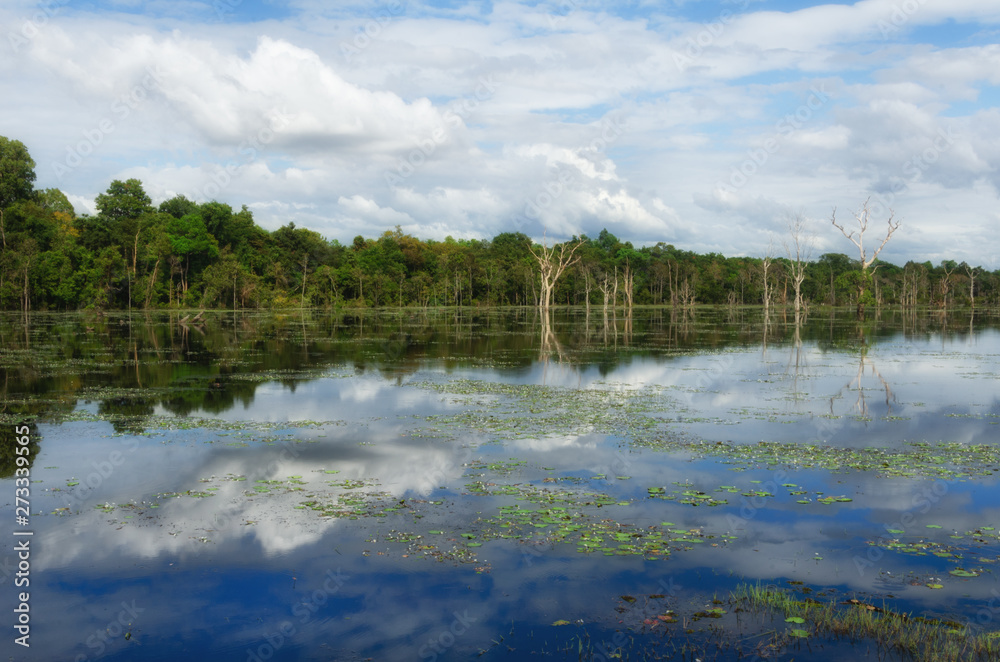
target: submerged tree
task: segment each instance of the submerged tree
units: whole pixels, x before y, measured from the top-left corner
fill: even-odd
[[[765,320],[769,313],[773,293],[770,280],[770,270],[773,264],[773,240],[770,240],[767,251],[761,260],[759,272],[760,272],[762,287],[762,300],[764,308]]]
[[[595,239],[582,235],[553,247],[536,245],[523,233],[502,233],[489,240],[470,239],[420,240],[396,228],[370,240],[360,235],[346,246],[291,223],[271,232],[257,225],[247,205],[238,211],[218,200],[198,203],[178,195],[155,206],[138,179],[116,180],[96,199],[98,214],[77,216],[70,201],[58,189],[34,190],[35,165],[23,144],[0,136],[0,309],[67,310],[88,307],[115,309],[202,306],[341,306],[519,305],[548,308],[557,303],[603,304],[603,310],[664,303],[687,310],[696,304],[761,302],[768,311],[795,300],[800,311],[828,298],[831,304],[901,303],[910,308],[920,303],[937,303],[1000,306],[1000,271],[946,261],[942,266],[912,262],[903,270],[874,258],[898,225],[890,215],[889,231],[873,242],[867,204],[845,230],[834,215],[834,224],[861,250],[862,262],[837,252],[808,261],[808,233],[797,235],[794,215],[781,259],[770,248],[763,258],[702,255],[665,243],[636,247],[603,229]]]
[[[802,214],[798,214],[788,223],[788,228],[791,239],[791,245],[786,243],[785,247],[791,261],[791,274],[794,291],[794,308],[796,323],[798,323],[801,309],[803,304],[802,293],[802,285],[806,276],[806,267],[810,255],[812,243],[812,237],[806,233],[805,222]]]
[[[580,260],[580,255],[574,257],[574,253],[585,242],[577,241],[572,243],[568,242],[560,245],[557,254],[556,245],[548,249],[543,242],[537,251],[533,245],[530,250],[538,264],[541,284],[541,291],[538,302],[540,308],[546,311],[551,307],[552,295],[556,282],[565,270]]]
[[[848,232],[843,225],[839,225],[836,220],[836,209],[834,209],[831,219],[832,225],[841,231],[843,235],[853,243],[859,250],[861,272],[857,282],[857,314],[859,318],[863,318],[866,305],[875,302],[871,290],[872,274],[869,270],[879,254],[894,233],[900,226],[900,221],[894,221],[894,212],[889,210],[888,227],[885,237],[869,257],[864,242],[864,235],[868,230],[871,212],[869,207],[870,197],[863,204],[861,209],[854,214],[858,227]]]
[[[962,266],[968,275],[969,281],[969,292],[970,306],[975,309],[975,287],[976,279],[981,270],[981,267],[971,267],[964,261],[961,266]]]

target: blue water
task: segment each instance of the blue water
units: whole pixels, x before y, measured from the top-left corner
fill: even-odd
[[[796,344],[789,328],[774,323],[765,343],[758,325],[732,322],[711,311],[680,321],[638,310],[633,327],[577,312],[555,319],[560,348],[542,346],[533,317],[522,313],[297,319],[211,317],[200,334],[158,319],[80,341],[72,331],[81,319],[41,316],[27,334],[5,321],[6,428],[22,417],[37,444],[31,467],[31,526],[14,524],[14,477],[0,479],[2,608],[9,615],[18,601],[13,531],[30,528],[30,650],[17,645],[8,627],[0,651],[17,660],[321,660],[610,659],[670,658],[685,651],[736,660],[740,636],[764,627],[733,618],[690,620],[692,614],[722,602],[740,581],[791,587],[789,580],[833,596],[889,600],[893,608],[994,628],[1000,543],[949,536],[1000,525],[996,476],[890,478],[875,472],[735,464],[682,447],[662,451],[656,440],[811,443],[848,448],[902,448],[914,442],[996,444],[999,418],[1000,335],[993,320],[906,333],[892,317],[859,333],[850,316],[811,321]],[[546,507],[511,494],[480,494],[470,487],[478,481],[491,486],[609,495],[607,505],[563,504],[588,522],[612,521],[622,531],[685,530],[701,542],[672,544],[668,559],[578,551],[575,542],[485,536],[501,506]],[[785,647],[786,656],[820,659],[863,658],[871,651],[818,637]],[[869,542],[894,539],[955,545],[957,558],[903,554]],[[327,516],[302,503],[333,498],[358,498],[370,509],[356,518]],[[656,486],[671,494],[693,489],[729,503],[705,507],[649,497]],[[480,385],[550,386],[559,397],[523,400]],[[569,407],[551,430],[527,421]],[[489,423],[524,413],[523,431]],[[16,353],[20,336],[33,339],[38,354]],[[603,408],[618,416],[605,425],[587,423]],[[655,623],[668,609],[686,620],[683,625]],[[971,579],[948,574],[955,567],[976,571]],[[820,495],[852,499],[823,505]],[[904,535],[886,533],[904,520]],[[564,394],[593,391],[587,400]],[[743,496],[762,489],[774,496]]]

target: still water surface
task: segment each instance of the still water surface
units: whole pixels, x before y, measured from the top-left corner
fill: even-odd
[[[14,424],[31,425],[31,650],[13,645],[9,628],[0,647],[16,660],[140,660],[521,659],[538,655],[555,659],[670,658],[687,645],[709,659],[734,659],[751,634],[787,628],[783,620],[738,621],[727,595],[740,582],[771,584],[839,600],[854,597],[992,632],[998,604],[1000,428],[1000,326],[995,315],[885,314],[861,324],[848,314],[815,313],[799,328],[780,315],[765,323],[755,311],[700,310],[693,313],[640,309],[628,318],[559,310],[547,322],[533,311],[449,311],[284,315],[208,315],[202,324],[180,324],[175,316],[34,315],[26,327],[18,316],[2,318],[2,517],[3,611],[13,613]],[[860,658],[872,651],[818,636],[780,646],[779,657]],[[728,612],[721,620],[692,616],[713,606]]]

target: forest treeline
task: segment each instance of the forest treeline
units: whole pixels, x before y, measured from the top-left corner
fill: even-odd
[[[402,232],[398,226],[375,238],[356,237],[348,246],[291,223],[270,232],[258,226],[246,205],[239,210],[215,201],[198,204],[181,195],[154,206],[139,180],[115,181],[96,200],[97,215],[78,215],[59,189],[35,190],[35,164],[22,143],[0,136],[0,308],[30,310],[161,308],[223,308],[377,306],[475,306],[538,305],[542,282],[531,238],[520,232],[504,232],[488,240],[424,240]],[[574,260],[554,286],[552,303],[580,305],[709,304],[791,304],[796,270],[794,256],[768,259],[693,253],[663,242],[638,248],[604,230],[596,237],[578,236]],[[845,254],[829,253],[803,263],[802,293],[805,304],[855,305],[860,291],[876,305],[935,306],[1000,305],[1000,273],[948,260],[937,265],[912,261],[900,266],[878,261],[868,279],[870,294],[862,288],[862,264]]]

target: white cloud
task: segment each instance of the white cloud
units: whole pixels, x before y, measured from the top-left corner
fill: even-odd
[[[847,147],[850,139],[851,131],[847,127],[841,126],[832,126],[820,130],[810,131],[803,131],[795,133],[790,136],[790,141],[807,148],[831,149],[842,149]]]
[[[893,0],[864,0],[850,5],[813,5],[782,13],[752,3],[723,21],[696,4],[649,5],[635,18],[613,8],[583,5],[551,15],[552,6],[500,2],[485,14],[480,7],[437,9],[415,5],[384,19],[370,39],[356,36],[384,6],[295,2],[287,19],[252,22],[250,7],[239,8],[241,22],[199,24],[190,8],[159,18],[75,8],[55,15],[12,59],[0,61],[0,93],[25,102],[0,109],[5,134],[25,140],[39,164],[39,186],[61,186],[80,211],[115,178],[138,176],[156,200],[178,194],[251,206],[265,228],[293,221],[346,241],[358,233],[374,236],[397,223],[418,236],[488,237],[502,231],[522,230],[534,236],[599,232],[604,225],[628,241],[664,240],[692,250],[760,254],[775,211],[800,208],[819,218],[871,195],[887,195],[906,221],[908,259],[941,252],[934,226],[953,208],[981,241],[950,241],[984,262],[1000,251],[994,231],[996,190],[1000,185],[1000,128],[994,90],[1000,79],[1000,47],[987,41],[1000,16],[993,1],[917,2],[918,10],[893,18]],[[780,145],[726,201],[712,192],[771,137]],[[779,122],[801,109],[820,84],[827,98],[786,133]],[[80,146],[89,154],[60,178],[55,173]],[[14,26],[32,5],[23,2],[0,12]],[[105,118],[114,124],[96,146],[84,144]],[[921,32],[922,44],[910,41],[915,29],[949,22],[951,31]],[[627,120],[622,131],[602,143],[602,134],[612,120]],[[137,89],[144,98],[116,113]],[[955,139],[943,146],[937,137],[950,130]],[[365,44],[350,54],[343,45]],[[967,30],[965,41],[949,32]]]

